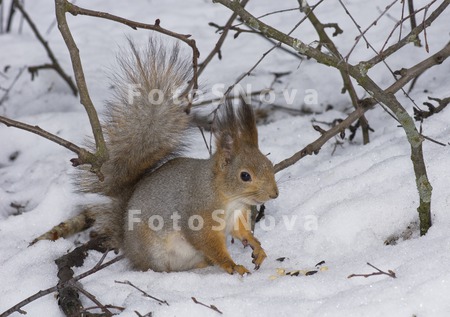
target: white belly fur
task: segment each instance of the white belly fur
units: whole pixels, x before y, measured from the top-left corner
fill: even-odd
[[[182,235],[180,232],[172,232],[167,238],[167,259],[168,261],[167,266],[167,271],[183,271],[193,269],[198,267],[204,261],[204,257],[202,253],[194,248]]]

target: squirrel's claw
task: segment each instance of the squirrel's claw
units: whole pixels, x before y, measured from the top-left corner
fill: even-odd
[[[253,257],[252,263],[255,264],[255,270],[258,270],[260,266],[267,256],[265,252],[262,248],[255,248],[252,254],[252,259]]]
[[[245,274],[251,274],[250,271],[243,266],[241,265],[235,265],[233,269],[233,272],[236,272],[242,276]]]

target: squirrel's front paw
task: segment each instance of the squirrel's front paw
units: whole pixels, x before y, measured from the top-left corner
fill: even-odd
[[[254,249],[252,255],[253,261],[251,262],[255,264],[255,270],[257,270],[261,267],[260,266],[267,256],[264,250],[260,247]]]
[[[249,270],[247,270],[244,266],[240,265],[235,265],[233,269],[233,272],[236,272],[242,276],[247,273],[248,274],[250,274]]]
[[[233,263],[228,263],[230,264],[223,265],[222,268],[230,274],[232,274],[235,272],[236,272],[242,276],[243,275],[247,273],[250,274],[249,270],[247,270],[244,266],[240,265],[237,265]]]

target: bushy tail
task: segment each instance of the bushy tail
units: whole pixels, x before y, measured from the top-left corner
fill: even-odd
[[[183,148],[183,139],[191,119],[184,111],[184,104],[179,101],[177,96],[186,86],[192,72],[188,59],[180,56],[180,51],[177,45],[167,48],[155,40],[150,39],[147,48],[140,50],[129,40],[130,48],[119,55],[118,62],[120,70],[113,77],[115,92],[114,98],[107,103],[106,117],[102,124],[103,131],[109,153],[109,159],[103,165],[101,170],[104,176],[104,181],[100,182],[97,176],[91,173],[87,167],[81,167],[77,176],[76,182],[80,191],[101,194],[112,198],[107,202],[84,207],[80,214],[62,223],[36,239],[32,243],[45,239],[55,240],[60,237],[65,237],[90,227],[95,221],[94,228],[99,235],[108,239],[104,246],[116,249],[120,246],[123,239],[124,213],[126,205],[136,183],[147,170],[153,169]],[[94,145],[88,145],[94,151]]]
[[[106,117],[102,125],[109,153],[109,159],[102,167],[102,172],[105,178],[101,183],[96,176],[84,171],[80,178],[80,186],[82,191],[99,193],[112,197],[123,197],[124,193],[129,193],[134,185],[141,177],[144,172],[154,168],[183,147],[183,136],[189,125],[190,118],[184,111],[183,103],[177,97],[186,86],[192,72],[188,59],[181,57],[178,45],[173,45],[169,49],[156,40],[151,39],[145,49],[140,50],[129,40],[130,48],[119,55],[118,60],[120,71],[114,75],[113,80],[115,91],[114,98],[107,103]]]

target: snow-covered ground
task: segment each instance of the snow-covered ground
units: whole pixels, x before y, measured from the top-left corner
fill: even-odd
[[[399,234],[417,217],[418,200],[408,144],[403,131],[387,113],[378,107],[366,114],[373,130],[369,145],[363,146],[359,130],[354,142],[345,141],[334,149],[334,141],[327,143],[318,155],[305,158],[295,165],[277,174],[280,191],[279,198],[266,204],[266,218],[256,226],[256,234],[269,256],[259,270],[246,277],[228,275],[216,267],[179,273],[134,272],[123,260],[83,280],[83,285],[103,303],[126,307],[121,316],[134,316],[153,311],[155,316],[213,316],[219,313],[194,303],[191,297],[209,305],[213,304],[227,316],[450,316],[450,232],[449,149],[430,142],[424,142],[424,154],[433,191],[432,202],[433,226],[425,237],[418,237],[416,229],[411,239],[386,247],[383,242],[392,235]],[[29,241],[75,213],[76,206],[94,198],[75,194],[71,179],[73,169],[68,161],[75,154],[42,138],[20,130],[0,126],[0,313],[39,290],[57,284],[55,259],[74,248],[74,242],[85,239],[84,235],[54,242],[44,241],[28,248]],[[278,94],[277,104],[285,106],[281,92],[298,89],[292,108],[307,107],[322,114],[292,117],[283,116],[271,123],[260,127],[260,146],[273,162],[279,162],[316,139],[319,134],[311,128],[311,119],[329,122],[337,118],[344,118],[350,107],[347,95],[340,94],[342,84],[338,72],[309,60],[301,60],[276,50],[264,60],[250,77],[243,80],[256,90],[269,87],[273,79],[273,72],[293,71],[273,87]],[[90,130],[84,110],[55,72],[42,70],[33,82],[26,70],[11,90],[9,97],[0,107],[0,114],[41,127],[79,145]],[[205,0],[179,1],[83,1],[76,5],[120,15],[133,20],[152,22],[159,17],[162,26],[181,33],[189,33],[195,38],[203,58],[211,51],[219,35],[206,23],[213,22],[223,25],[231,14],[227,9]],[[91,96],[99,111],[111,92],[108,75],[113,69],[115,54],[129,36],[139,43],[144,43],[149,35],[148,31],[134,31],[122,25],[88,17],[68,17],[69,23],[79,48]],[[200,78],[206,90],[216,83],[223,83],[226,87],[251,67],[271,45],[259,36],[244,33],[234,40],[231,33],[222,50],[223,60],[214,59]],[[18,15],[13,33],[0,35],[0,69],[9,68],[0,78],[0,87],[8,87],[22,67],[42,64],[48,61],[44,50],[26,24],[21,35],[17,34]],[[407,68],[440,49],[449,39],[449,12],[445,12],[428,31],[429,52],[410,45],[387,61],[393,70]],[[26,1],[26,8],[67,72],[71,69],[67,50],[56,27],[45,33],[54,20],[52,1]],[[420,76],[411,96],[419,106],[428,96],[447,98],[450,92],[449,61]],[[338,47],[344,54],[350,50],[358,33],[338,2],[327,1],[317,8],[317,15],[324,22],[338,22],[344,33],[335,38]],[[344,2],[364,30],[391,1],[352,1]],[[383,17],[367,36],[376,49],[380,49],[401,13],[401,4],[398,0],[387,16]],[[449,140],[450,110],[446,110],[424,121],[423,134],[447,144]],[[50,294],[22,308],[31,316],[62,316],[54,297]],[[255,15],[297,6],[297,1],[267,1],[250,1],[248,8]],[[269,16],[264,20],[284,31],[290,30],[302,16],[297,10]],[[228,247],[236,262],[252,268],[250,251],[237,243]],[[288,271],[310,269],[321,260],[328,269],[309,276],[278,276],[277,268]],[[394,80],[385,66],[381,64],[368,73],[384,88]],[[385,271],[393,270],[398,278],[379,276],[346,278],[353,273],[369,273],[374,271],[366,261]],[[307,20],[293,33],[308,44],[317,38]],[[166,300],[170,305],[160,305],[129,286],[116,284],[115,280],[128,280],[153,296]],[[351,62],[367,59],[374,54],[361,41],[351,56]],[[92,268],[101,257],[101,253],[91,252],[83,267],[74,269],[77,274]],[[207,152],[198,134],[188,155],[206,156]],[[305,106],[304,99],[312,94],[309,88],[317,92],[318,104]],[[397,97],[412,115],[412,103],[399,92]],[[402,35],[409,31],[409,21],[403,24]],[[427,1],[414,1],[417,9]],[[91,306],[89,300],[83,297],[84,306]],[[399,39],[396,31],[390,42]],[[335,109],[324,112],[328,104]],[[283,262],[275,260],[286,256]]]

